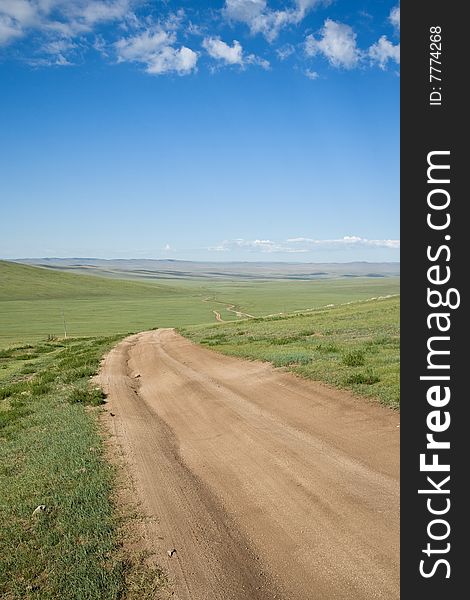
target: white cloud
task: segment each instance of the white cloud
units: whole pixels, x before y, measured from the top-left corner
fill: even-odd
[[[166,46],[162,51],[153,56],[147,66],[146,71],[150,74],[163,74],[169,72],[176,72],[181,75],[188,74],[196,68],[198,57],[197,53],[191,49],[185,46],[176,49],[170,46]]]
[[[36,3],[34,3],[29,0],[3,0],[0,4],[0,15],[11,20],[11,22],[20,28],[24,25],[30,25],[36,21],[39,8]]]
[[[251,64],[259,66],[265,70],[269,70],[271,65],[269,61],[253,54],[251,54],[247,56],[245,60],[245,64]]]
[[[180,29],[186,16],[184,9],[180,8],[175,12],[168,15],[165,19],[163,24],[166,30],[171,30],[176,31]]]
[[[318,239],[302,237],[292,238],[287,239],[286,242],[290,244],[300,244],[307,248],[322,246],[332,247],[335,246],[363,246],[389,248],[398,249],[400,246],[400,241],[391,239],[370,239],[352,235],[348,235],[341,238],[333,239]]]
[[[307,78],[311,80],[315,80],[318,79],[319,75],[316,71],[306,68],[308,69],[305,69],[304,73]]]
[[[340,68],[351,69],[358,66],[361,56],[361,51],[358,49],[356,41],[356,34],[350,26],[327,18],[320,32],[320,38],[317,38],[311,34],[307,36],[305,43],[305,51],[308,56],[314,56],[321,53],[333,66]]]
[[[43,56],[36,58],[29,59],[27,63],[34,67],[61,66],[70,66],[75,65],[66,55],[78,47],[78,45],[67,39],[59,39],[46,42],[39,49]]]
[[[400,29],[400,6],[398,5],[392,9],[389,16],[389,20],[394,27],[399,31]]]
[[[237,21],[248,23],[248,24],[256,19],[266,10],[267,6],[266,0],[226,0],[224,9],[228,18]]]
[[[226,0],[224,9],[224,13],[228,20],[242,22],[248,26],[252,34],[262,34],[267,40],[271,42],[277,38],[281,29],[289,25],[294,25],[301,22],[309,10],[320,4],[327,4],[330,0],[295,0],[293,8],[282,10],[274,10],[269,7],[266,0]]]
[[[60,54],[47,57],[33,58],[27,60],[27,64],[33,67],[37,67],[66,66],[71,66],[75,65],[63,56],[63,55]]]
[[[233,240],[225,240],[217,246],[209,248],[209,250],[221,252],[222,251],[226,252],[238,249],[244,249],[253,252],[269,253],[278,252],[288,252],[290,251],[283,242],[277,242],[267,239],[246,240],[241,238]]]
[[[348,25],[327,19],[324,24],[319,36],[308,35],[305,41],[305,53],[311,57],[321,54],[329,61],[332,66],[339,68],[351,69],[360,65],[364,58],[368,57],[372,65],[378,65],[381,69],[385,69],[389,61],[400,63],[400,44],[395,45],[384,35],[366,51],[361,50],[357,45],[357,36],[353,29]]]
[[[104,22],[123,19],[130,13],[131,5],[131,0],[3,0],[0,4],[0,44],[7,44],[16,38],[24,36],[30,31],[37,31],[47,34],[55,33],[62,36],[72,36],[82,33],[91,31],[96,24]]]
[[[206,37],[203,41],[202,45],[211,57],[228,65],[238,65],[243,67],[249,64],[257,65],[265,69],[270,69],[270,62],[253,54],[248,55],[244,55],[243,49],[240,43],[236,39],[231,46],[217,37]]]
[[[56,56],[55,62],[54,64],[61,66],[70,66],[74,63],[72,63],[66,59],[63,55],[60,54]]]
[[[72,18],[82,22],[90,26],[100,22],[111,21],[123,18],[128,12],[130,8],[130,0],[92,1],[83,0],[64,2],[65,7],[64,12]]]
[[[286,44],[281,47],[277,49],[276,48],[276,53],[279,59],[282,61],[286,60],[287,58],[293,54],[294,54],[295,50],[294,46],[291,44]]]
[[[324,249],[371,248],[383,248],[396,250],[400,248],[400,241],[392,239],[370,239],[357,236],[344,236],[343,238],[333,239],[318,239],[302,237],[289,238],[283,241],[275,241],[268,239],[263,239],[247,240],[240,238],[233,240],[225,240],[216,246],[209,248],[210,251],[224,252],[228,252],[241,249],[251,252],[266,253],[307,253],[315,250]]]
[[[42,46],[42,50],[48,54],[58,55],[62,55],[67,52],[75,48],[76,48],[76,44],[67,39],[57,39],[59,40],[54,40],[47,42]]]
[[[23,32],[21,28],[12,18],[7,15],[0,14],[0,45],[5,45],[13,41],[14,39],[22,36]]]
[[[145,65],[146,72],[150,74],[162,74],[170,72],[175,72],[181,75],[187,74],[194,70],[197,64],[198,56],[196,52],[184,46],[177,48],[173,45],[176,41],[176,35],[157,28],[152,31],[146,30],[136,35],[118,40],[115,44],[119,62],[137,62]]]
[[[274,0],[224,0],[224,11],[209,11],[211,18],[204,18],[203,11],[197,12],[201,21],[193,25],[189,19],[190,9],[170,9],[167,2],[150,3],[146,0],[0,0],[0,46],[12,45],[23,37],[28,39],[26,62],[37,66],[73,64],[79,52],[81,62],[87,50],[94,48],[105,59],[110,60],[117,55],[119,62],[131,62],[143,64],[146,72],[154,74],[172,73],[187,74],[196,70],[199,55],[187,40],[196,35],[202,39],[202,46],[212,60],[209,68],[214,69],[214,65],[237,65],[241,68],[256,65],[266,70],[270,69],[270,62],[263,57],[247,53],[238,39],[228,43],[208,29],[214,23],[212,16],[217,15],[231,22],[244,23],[252,34],[262,34],[269,43],[273,43],[283,28],[299,24],[309,12],[321,4],[326,5],[332,0],[285,0],[281,3]],[[316,35],[308,35],[303,46],[307,57],[323,56],[335,67],[349,69],[367,63],[384,69],[393,62],[399,63],[400,48],[383,35],[369,49],[358,49],[355,31],[348,25],[327,18],[321,30]],[[281,62],[292,55],[300,45],[293,43],[270,49]],[[389,12],[389,21],[399,32],[400,8],[399,3]],[[311,79],[317,78],[317,70],[305,64],[298,69]]]
[[[38,18],[38,8],[32,2],[25,0],[4,0],[0,5],[0,44],[4,45],[19,37],[24,36],[24,29],[35,24]]]
[[[0,0],[0,44],[6,44],[17,38],[34,33],[40,34],[34,57],[29,63],[38,66],[71,64],[70,57],[78,45],[73,42],[79,39],[79,45],[96,48],[103,56],[108,56],[108,48],[114,48],[117,52],[119,62],[138,62],[144,64],[146,72],[154,74],[173,72],[184,74],[191,72],[196,66],[198,56],[196,52],[185,46],[176,47],[176,31],[180,28],[185,15],[183,9],[168,13],[158,21],[159,25],[153,25],[149,16],[143,18],[142,24],[132,10],[144,0]],[[112,44],[95,32],[102,23],[117,22],[121,31],[138,31]],[[88,34],[93,34],[94,39],[83,38]]]
[[[385,69],[386,66],[389,60],[395,61],[398,65],[400,62],[400,44],[395,45],[390,42],[384,34],[378,41],[370,47],[368,52],[371,62],[378,65],[381,69]]]
[[[355,235],[345,235],[344,237],[335,239],[325,240],[320,240],[312,238],[300,237],[286,239],[287,244],[297,244],[307,250],[315,247],[324,246],[328,247],[355,246],[370,246],[382,248],[391,248],[396,249],[400,248],[400,240],[372,240]]]
[[[221,60],[227,64],[233,65],[237,64],[242,65],[244,61],[243,56],[243,50],[241,44],[236,40],[233,41],[233,45],[231,46],[226,43],[219,38],[213,37],[208,37],[203,40],[203,46],[211,57],[217,60]]]
[[[115,46],[118,52],[118,57],[119,61],[131,61],[146,62],[157,52],[163,47],[172,44],[175,40],[173,35],[161,30],[153,32],[147,30],[137,35],[121,39],[116,42]]]

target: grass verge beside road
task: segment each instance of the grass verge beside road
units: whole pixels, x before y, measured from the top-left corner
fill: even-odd
[[[363,396],[375,398],[385,405],[394,408],[399,408],[399,297],[393,297],[324,308],[299,314],[253,319],[229,323],[218,323],[213,325],[180,328],[179,332],[192,340],[226,354],[252,359],[268,361],[277,367],[284,367],[297,374],[312,379],[323,381],[336,387],[349,389]]]
[[[0,542],[0,597],[11,600],[19,598],[96,600],[151,597],[163,581],[161,574],[123,552],[121,529],[124,525],[113,503],[116,470],[105,460],[103,439],[99,432],[97,419],[103,399],[102,391],[91,383],[90,378],[97,370],[100,359],[122,336],[93,338],[63,342],[53,341],[0,350],[0,516],[2,527]]]

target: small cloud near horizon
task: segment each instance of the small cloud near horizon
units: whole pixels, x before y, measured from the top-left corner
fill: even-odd
[[[400,246],[400,241],[395,239],[370,239],[358,236],[346,236],[336,239],[317,239],[305,237],[298,237],[288,238],[282,241],[276,241],[268,239],[260,239],[248,240],[240,238],[232,240],[224,240],[220,244],[208,248],[209,251],[216,252],[229,252],[242,249],[250,252],[269,253],[290,253],[294,254],[311,252],[317,249],[327,249],[368,248],[383,248],[395,250],[399,250]]]

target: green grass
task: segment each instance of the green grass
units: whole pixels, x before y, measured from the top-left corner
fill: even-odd
[[[27,598],[42,600],[97,600],[152,597],[149,591],[162,586],[161,572],[146,567],[121,550],[121,521],[112,501],[115,483],[115,472],[105,459],[102,437],[98,428],[96,406],[103,402],[103,392],[91,384],[89,377],[98,369],[100,357],[120,338],[69,340],[66,344],[55,342],[11,348],[0,354],[0,518],[2,532],[0,538],[0,597],[12,600]],[[45,505],[45,511],[32,515],[38,505]]]
[[[325,382],[336,387],[350,389],[361,395],[377,399],[385,405],[395,408],[399,407],[399,299],[395,297],[327,308],[296,315],[242,321],[235,323],[219,324],[178,328],[180,332],[192,340],[224,353],[245,358],[268,361],[279,367],[284,367],[304,377]]]
[[[13,344],[38,342],[45,339],[63,336],[63,313],[65,317],[69,336],[106,336],[128,331],[139,331],[157,327],[176,327],[215,322],[213,310],[217,310],[225,321],[237,320],[236,315],[225,308],[232,303],[238,310],[258,317],[281,312],[287,312],[399,293],[399,278],[361,278],[308,281],[225,281],[203,282],[186,280],[161,283],[111,279],[76,274],[0,261],[0,348]]]
[[[398,293],[399,281],[395,278],[306,281],[226,281],[216,282],[174,281],[170,283],[127,281],[70,274],[0,261],[0,514],[2,533],[0,537],[0,598],[91,600],[153,598],[164,582],[161,572],[122,549],[122,521],[112,500],[116,484],[116,471],[107,462],[97,419],[104,398],[101,390],[89,382],[102,356],[125,332],[160,327],[179,327],[182,333],[195,341],[227,354],[273,362],[274,366],[376,399],[391,407],[399,407],[399,301],[397,297],[366,302],[357,301]],[[257,318],[239,319],[225,308],[230,305]],[[69,335],[81,337],[61,341],[64,311]],[[212,310],[219,311],[226,323],[215,323]],[[45,505],[47,509],[33,517],[35,507]],[[287,316],[278,313],[305,311]]]
[[[106,279],[83,275],[77,275],[0,261],[0,347],[21,342],[35,342],[46,339],[48,335],[62,337],[64,333],[63,316],[65,316],[68,336],[105,336],[127,331],[137,331],[159,326],[208,322],[213,318],[211,305],[202,301],[209,292],[189,282],[177,285]]]

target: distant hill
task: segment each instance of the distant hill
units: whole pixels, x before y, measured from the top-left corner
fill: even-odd
[[[275,262],[199,262],[162,259],[113,259],[109,260],[94,258],[24,258],[14,262],[65,271],[118,278],[147,280],[164,279],[209,279],[213,280],[222,279],[234,280],[269,279],[311,280],[318,279],[365,277],[375,278],[400,276],[400,263],[376,263],[362,262],[340,263],[297,263]]]
[[[178,289],[174,289],[171,285],[130,281],[120,281],[83,275],[78,278],[75,274],[5,261],[0,260],[0,301],[66,299],[73,299],[114,298],[139,298],[143,296],[172,296],[183,293]]]

